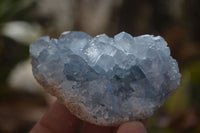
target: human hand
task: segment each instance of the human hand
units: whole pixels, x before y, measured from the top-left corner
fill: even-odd
[[[58,102],[55,102],[53,105],[46,113],[38,123],[37,121],[37,123],[30,132],[31,133],[74,133],[77,129],[78,128],[81,121],[81,120],[77,118],[68,111],[66,107],[62,104]],[[146,130],[144,126],[141,122],[138,122],[134,121],[136,122],[131,122],[125,123],[121,125],[117,128],[118,127],[99,126],[91,124],[87,122],[84,123],[82,129],[81,128],[81,133],[146,133]]]

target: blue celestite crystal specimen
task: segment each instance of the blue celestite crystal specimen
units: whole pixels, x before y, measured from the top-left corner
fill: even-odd
[[[68,109],[78,117],[84,120],[101,125],[117,125],[127,121],[143,119],[150,117],[158,107],[160,107],[169,96],[178,88],[181,75],[180,75],[177,63],[170,55],[170,51],[165,40],[161,36],[145,35],[136,37],[132,37],[129,33],[122,32],[111,38],[104,34],[97,36],[93,38],[85,33],[76,31],[72,32],[63,32],[58,39],[52,39],[50,40],[48,36],[40,38],[30,46],[30,54],[32,59],[33,73],[38,82],[50,93],[56,96],[66,105]]]

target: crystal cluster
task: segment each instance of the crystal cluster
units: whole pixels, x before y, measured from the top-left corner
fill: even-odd
[[[133,37],[129,34],[124,32],[120,33],[111,38],[104,34],[99,35],[93,38],[85,33],[76,31],[72,32],[68,31],[61,34],[59,39],[50,39],[48,36],[40,38],[30,46],[30,53],[32,60],[32,66],[33,73],[38,82],[50,93],[62,101],[71,112],[81,119],[100,125],[117,125],[127,121],[145,119],[151,116],[157,108],[161,106],[168,97],[178,88],[181,75],[180,75],[177,63],[170,55],[170,51],[165,40],[161,36],[145,35]]]

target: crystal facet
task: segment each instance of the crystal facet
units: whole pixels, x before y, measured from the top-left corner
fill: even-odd
[[[117,125],[127,121],[149,118],[178,87],[179,85],[181,75],[180,75],[177,63],[170,55],[170,51],[165,40],[161,36],[145,35],[133,37],[129,34],[124,32],[120,33],[111,38],[104,34],[97,36],[93,38],[85,33],[76,31],[72,32],[68,31],[61,34],[59,39],[49,39],[49,37],[44,37],[40,38],[30,46],[30,54],[32,59],[33,73],[38,82],[50,93],[58,97],[66,105],[68,109],[78,117],[84,120],[101,125]]]

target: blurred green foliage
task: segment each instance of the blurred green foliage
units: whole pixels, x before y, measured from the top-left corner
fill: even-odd
[[[199,96],[200,92],[200,60],[199,62],[195,62],[188,67],[188,69],[190,76],[190,83],[188,85],[189,89],[190,87],[190,92],[189,92],[191,95],[191,103],[193,103],[196,107],[197,105],[198,111],[199,113],[200,111],[200,94]]]
[[[15,65],[16,64],[20,61],[21,61],[28,57],[28,47],[23,45],[22,45],[14,40],[10,39],[10,38],[3,35],[2,34],[1,29],[4,25],[7,22],[15,20],[20,20],[27,21],[31,19],[30,14],[31,10],[35,7],[36,1],[34,0],[0,0],[0,65],[1,63],[0,72],[0,99],[2,99],[6,98],[6,91],[7,91],[6,79],[9,73]]]
[[[0,0],[0,24],[2,24],[9,21],[18,20],[29,20],[30,18],[30,14],[31,8],[32,10],[35,6],[36,2],[35,0]]]

